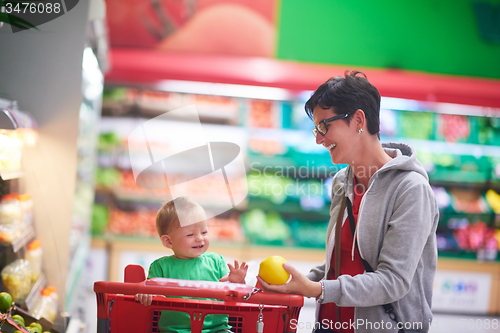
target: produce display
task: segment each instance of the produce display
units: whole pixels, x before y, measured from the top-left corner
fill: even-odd
[[[1,272],[2,285],[2,289],[0,293],[0,312],[5,313],[12,310],[10,308],[15,308],[18,313],[12,313],[12,320],[21,326],[25,326],[20,312],[21,308],[13,307],[14,301],[16,306],[21,307],[26,310],[31,303],[27,298],[34,299],[32,294],[36,289],[36,283],[45,279],[41,279],[42,271],[42,248],[40,243],[36,238],[23,247],[24,251],[20,249],[19,252],[13,254],[17,257],[24,255],[25,259],[16,259],[11,262],[7,261]],[[3,248],[6,252],[13,251],[8,246]],[[34,318],[28,322],[33,322]],[[33,332],[39,332],[34,329]]]
[[[322,221],[302,221],[297,219],[293,219],[290,223],[293,238],[296,246],[310,247],[324,249],[326,245],[326,233],[328,224],[328,220]]]
[[[155,223],[156,215],[156,211],[141,210],[135,211],[122,211],[118,209],[113,209],[110,213],[108,229],[109,232],[116,235],[127,235],[140,236],[155,237],[157,234]]]
[[[34,318],[39,319],[44,318],[52,322],[56,319],[58,306],[58,295],[55,287],[50,286],[42,289],[41,294],[30,310],[31,313]]]
[[[34,281],[36,281],[34,273],[31,265],[29,261],[22,259],[18,259],[4,267],[1,273],[2,280],[3,286],[7,292],[11,295],[14,301],[18,303],[22,303],[28,295],[31,290]]]
[[[95,171],[95,173],[96,185],[111,188],[120,184],[121,180],[122,182],[121,174],[118,169],[112,168],[101,168],[97,167]]]
[[[491,189],[487,191],[485,195],[485,198],[488,204],[496,214],[500,214],[500,194],[499,194],[495,191]]]
[[[282,154],[286,151],[286,148],[281,141],[265,139],[255,138],[251,138],[249,141],[249,149],[254,152],[265,155],[270,156]]]
[[[109,209],[107,205],[96,203],[94,203],[92,210],[92,214],[91,233],[94,235],[100,235],[105,234],[108,225],[109,217]]]
[[[440,135],[445,138],[446,141],[451,142],[456,142],[460,140],[466,141],[469,137],[470,133],[470,127],[469,120],[467,116],[460,115],[446,114],[439,114],[439,125],[440,123],[439,131]]]
[[[403,111],[399,113],[400,126],[400,130],[405,137],[410,138],[426,140],[431,139],[433,134],[434,113],[424,112]],[[415,126],[416,123],[419,126]]]
[[[273,212],[266,214],[263,210],[257,209],[253,209],[241,215],[241,222],[245,231],[246,236],[249,237],[252,242],[256,244],[269,245],[283,245],[292,243],[291,236],[291,232],[289,227],[279,214]]]
[[[237,215],[234,214],[228,218],[220,218],[216,217],[210,218],[207,222],[210,234],[211,239],[218,241],[237,242],[242,242],[245,238],[244,233]]]
[[[276,128],[276,117],[275,112],[274,105],[272,101],[260,100],[250,100],[249,103],[250,104],[249,111],[249,127],[266,128]]]
[[[498,246],[497,233],[495,229],[487,226],[485,222],[480,221],[473,224],[469,224],[462,228],[456,229],[454,233],[454,236],[460,248],[467,251],[472,251],[477,252],[481,250],[490,250],[495,251],[495,257]]]
[[[40,322],[26,312],[16,306],[13,302],[12,296],[6,292],[0,292],[0,332],[2,333],[6,332],[21,333],[58,333],[50,327],[50,323],[46,321],[44,323]]]
[[[41,244],[39,240],[35,239],[28,244],[26,248],[25,258],[30,264],[32,272],[32,279],[34,283],[40,276],[42,272],[42,260],[43,252]]]
[[[13,303],[13,301],[12,297],[9,293],[5,292],[0,292],[0,312],[3,313],[7,312],[11,307]]]
[[[141,236],[154,238],[158,236],[155,224],[157,210],[122,211],[117,209],[112,209],[109,215],[109,223],[104,227],[103,232],[108,232],[115,235]],[[219,218],[215,217],[207,220],[210,232],[211,239],[219,241],[242,241],[244,238],[240,223],[236,216],[232,216],[228,218]],[[108,209],[101,205],[95,208],[95,212],[99,212],[103,209]],[[95,220],[94,225],[98,224]]]
[[[328,221],[332,176],[344,166],[332,166],[329,154],[315,143],[310,132],[312,124],[305,114],[302,101],[276,101],[241,98],[209,97],[194,94],[135,90],[127,88],[116,88],[110,99],[115,107],[122,103],[129,105],[139,100],[136,111],[145,118],[151,117],[153,108],[158,113],[182,106],[186,99],[205,106],[209,109],[234,110],[238,107],[239,121],[229,122],[211,119],[219,124],[231,124],[241,126],[248,137],[246,148],[248,197],[246,207],[236,208],[230,222],[214,223],[212,230],[222,239],[232,240],[247,239],[251,244],[324,248]],[[500,158],[495,150],[500,144],[500,118],[477,115],[454,114],[451,105],[443,105],[445,111],[429,110],[427,104],[400,101],[397,107],[382,109],[381,142],[402,141],[414,146],[434,188],[440,209],[440,221],[437,233],[439,250],[443,253],[481,257],[480,252],[487,248],[487,258],[497,257],[500,227],[496,214],[500,214]],[[155,210],[151,206],[163,202],[172,195],[166,190],[148,190],[138,187],[129,166],[122,162],[127,158],[126,135],[108,124],[102,132],[97,184],[109,190],[108,199],[97,202],[94,211],[95,220],[93,230],[98,233],[112,233],[132,235],[155,235],[153,226],[144,219]],[[217,183],[208,181],[205,185],[190,189],[195,200],[217,205]],[[184,175],[175,176],[175,183],[185,182]],[[148,183],[163,181],[151,174]]]
[[[9,193],[11,194],[6,194],[0,197],[0,243],[10,243],[20,236],[25,229],[32,224],[33,216],[33,205],[31,197],[29,194],[25,194]]]
[[[138,107],[146,114],[151,117],[192,104],[196,104],[199,114],[201,118],[218,119],[227,123],[236,124],[239,119],[239,100],[236,98],[216,95],[196,94],[191,94],[130,88],[116,88],[114,89],[105,89],[104,93],[103,114],[112,114],[114,115],[126,113],[133,109]]]
[[[12,131],[2,132],[0,135],[0,171],[10,171],[17,170],[21,169],[22,151],[21,146],[22,148],[23,143],[22,139],[19,134]]]
[[[119,158],[112,158],[108,156],[115,156],[117,151],[127,150],[122,141],[116,134],[108,133],[101,134],[99,149],[99,166],[96,172],[97,197],[102,196],[103,200],[94,204],[92,214],[92,234],[101,235],[106,233],[118,235],[156,237],[157,233],[155,225],[155,219],[156,213],[163,203],[172,198],[169,189],[148,189],[137,186],[132,169],[117,168],[115,161]],[[209,208],[219,206],[219,199],[212,193],[222,193],[227,191],[226,185],[220,183],[216,175],[206,175],[204,178],[205,182],[194,185],[187,185],[186,190],[193,199]],[[242,239],[241,227],[237,221],[237,217],[232,216],[230,219],[224,218],[208,221],[214,225],[211,232],[215,238],[224,241],[231,240],[238,241]],[[231,191],[236,196],[246,189],[245,179],[227,174],[229,181],[232,185]],[[143,182],[157,186],[165,182],[163,175],[152,173],[143,175]],[[177,183],[183,183],[190,180],[189,176],[181,174],[169,175],[169,181]]]
[[[10,243],[20,235],[22,231],[23,223],[23,211],[17,194],[8,194],[1,197],[0,204],[0,242]]]
[[[500,233],[498,228],[495,224],[496,219],[495,214],[499,196],[495,191],[489,189],[484,197],[478,189],[454,188],[447,190],[442,187],[433,187],[437,199],[440,210],[441,221],[437,231],[438,249],[445,253],[450,253],[472,255],[478,259],[483,260],[495,260],[500,246]]]

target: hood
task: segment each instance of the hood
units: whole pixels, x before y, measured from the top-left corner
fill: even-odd
[[[380,172],[397,169],[397,170],[414,171],[419,173],[423,176],[428,180],[429,180],[427,173],[424,167],[421,163],[416,157],[417,154],[413,147],[409,145],[404,143],[399,143],[390,142],[386,143],[383,143],[382,146],[388,155],[392,157],[393,159],[381,168]]]

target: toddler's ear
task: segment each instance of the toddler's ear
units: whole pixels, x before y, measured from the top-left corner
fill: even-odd
[[[160,238],[162,242],[162,244],[166,247],[171,249],[173,245],[172,244],[170,237],[167,235],[162,235]]]

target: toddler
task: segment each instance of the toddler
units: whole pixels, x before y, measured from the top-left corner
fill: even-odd
[[[179,197],[164,204],[157,213],[156,220],[156,227],[162,243],[165,247],[172,249],[173,255],[160,258],[154,261],[149,268],[148,279],[157,277],[189,280],[216,281],[238,283],[244,283],[248,267],[244,261],[241,265],[235,260],[233,265],[227,264],[221,255],[211,252],[206,252],[210,244],[205,212],[201,206],[187,197]],[[159,326],[160,332],[175,332],[179,333],[190,332],[190,319],[188,313],[172,311],[162,311]],[[205,316],[203,328],[203,333],[214,332],[225,332],[230,329],[227,315],[218,315],[214,314]],[[135,298],[142,304],[151,305],[153,295],[145,294],[136,294]]]

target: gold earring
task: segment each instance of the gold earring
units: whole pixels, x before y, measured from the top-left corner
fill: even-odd
[[[364,131],[363,130],[361,127],[358,131],[358,135],[362,135],[360,134]]]

